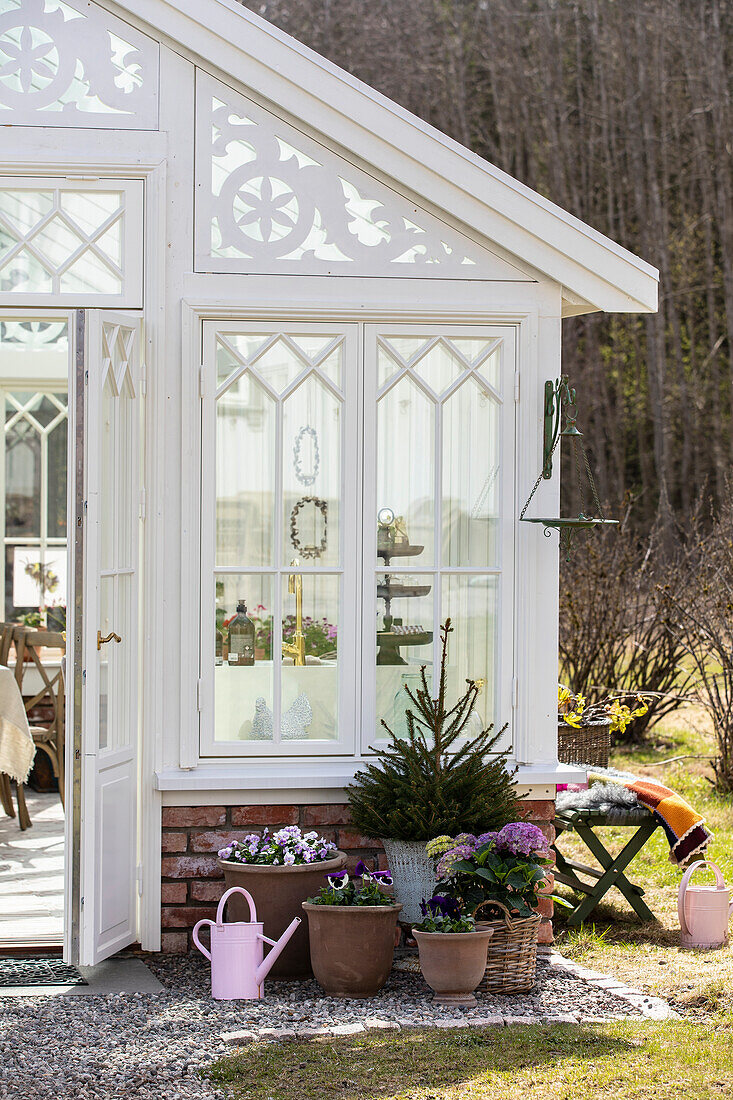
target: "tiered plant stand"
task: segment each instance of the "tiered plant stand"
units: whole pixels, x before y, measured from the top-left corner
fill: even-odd
[[[568,886],[585,896],[567,917],[567,925],[577,926],[589,917],[609,889],[617,887],[643,922],[657,919],[643,900],[645,890],[628,879],[624,872],[634,857],[644,846],[660,825],[648,810],[641,808],[611,813],[590,809],[558,811],[554,822],[557,838],[564,832],[575,831],[600,865],[602,870],[566,858],[555,843],[553,847],[556,864],[554,875],[556,881]],[[595,830],[604,826],[629,828],[636,830],[618,855],[612,856]]]
[[[423,584],[406,585],[394,580],[390,572],[385,572],[383,581],[377,583],[377,596],[385,602],[385,613],[383,619],[383,629],[377,631],[377,640],[378,646],[377,665],[405,665],[409,663],[400,655],[400,647],[418,646],[430,644],[433,638],[433,631],[423,631],[408,633],[395,632],[391,608],[392,599],[401,598],[415,598],[429,594],[432,586]],[[378,547],[378,555],[384,562],[387,570],[393,557],[416,557],[423,552],[424,546],[403,543],[392,543]]]

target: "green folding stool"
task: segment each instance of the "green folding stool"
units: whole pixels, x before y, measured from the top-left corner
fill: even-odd
[[[628,879],[624,872],[634,857],[644,846],[660,825],[650,811],[641,807],[637,809],[615,810],[611,813],[596,809],[558,810],[554,823],[558,839],[563,832],[575,831],[600,865],[601,870],[566,858],[555,843],[553,847],[556,863],[554,875],[557,882],[567,885],[584,896],[567,917],[567,923],[572,926],[579,925],[588,918],[609,889],[617,887],[643,922],[657,919],[643,900],[644,890]],[[596,830],[603,826],[626,827],[637,829],[618,855],[614,856],[607,850]]]

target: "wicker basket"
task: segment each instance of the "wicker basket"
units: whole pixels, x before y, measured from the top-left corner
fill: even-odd
[[[558,758],[560,762],[599,767],[608,767],[611,744],[611,719],[602,719],[576,728],[561,721],[558,725]]]
[[[536,977],[537,940],[541,918],[538,913],[526,918],[513,918],[508,908],[500,902],[488,900],[477,906],[474,915],[485,905],[503,910],[504,917],[493,921],[477,921],[476,929],[491,928],[494,932],[488,944],[486,972],[477,989],[483,992],[508,994],[526,992],[534,988]]]

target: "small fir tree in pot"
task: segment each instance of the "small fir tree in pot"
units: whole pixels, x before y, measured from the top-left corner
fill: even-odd
[[[382,724],[391,737],[391,744],[376,752],[377,760],[357,774],[349,790],[352,820],[361,833],[382,839],[395,885],[396,894],[403,905],[402,920],[413,922],[420,920],[420,901],[432,896],[435,879],[433,863],[423,849],[428,839],[441,834],[479,833],[498,828],[517,818],[514,771],[508,771],[506,764],[510,749],[499,751],[495,748],[506,727],[494,733],[493,724],[462,745],[456,745],[465,734],[480,690],[474,681],[466,680],[467,690],[451,708],[446,704],[448,640],[452,630],[450,618],[441,628],[442,645],[439,686],[436,699],[432,699],[424,665],[421,669],[421,686],[414,691],[406,684],[404,689],[411,705],[406,709],[407,737],[397,737],[383,719]]]

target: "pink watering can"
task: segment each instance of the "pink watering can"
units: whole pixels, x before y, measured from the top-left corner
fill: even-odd
[[[714,948],[722,946],[728,941],[728,920],[733,911],[730,889],[726,887],[722,873],[717,865],[704,859],[694,862],[685,872],[680,885],[678,897],[678,911],[681,930],[681,945],[686,948]],[[707,865],[715,874],[715,885],[691,886],[689,882],[694,872]]]
[[[240,887],[232,887],[224,893],[219,903],[215,922],[208,919],[200,920],[193,929],[193,939],[196,946],[211,962],[212,995],[215,1000],[262,999],[264,980],[272,966],[300,924],[300,918],[295,917],[277,942],[263,935],[263,922],[257,922],[255,903],[248,891]],[[223,923],[224,906],[228,898],[235,892],[243,894],[248,901],[251,921]],[[211,945],[210,952],[202,945],[198,937],[199,930],[204,925],[210,925]],[[264,958],[264,943],[270,944],[272,948]]]

